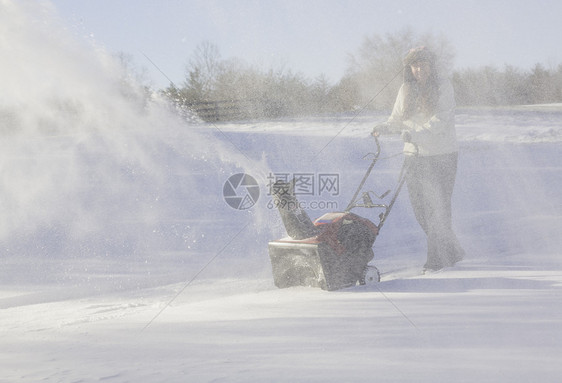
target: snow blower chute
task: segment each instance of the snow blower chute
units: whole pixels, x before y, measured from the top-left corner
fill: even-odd
[[[374,257],[372,246],[405,182],[406,162],[404,162],[398,181],[389,203],[374,203],[372,196],[376,196],[380,201],[393,191],[389,190],[380,197],[370,191],[361,191],[380,155],[380,144],[375,136],[377,153],[369,153],[365,157],[372,155],[373,159],[353,197],[345,211],[328,213],[312,221],[306,212],[300,208],[294,192],[294,182],[277,181],[273,186],[272,192],[275,205],[278,209],[289,237],[269,242],[268,246],[275,285],[279,288],[298,286],[320,287],[325,290],[336,290],[354,285],[380,281],[380,275],[377,268],[368,264]],[[378,224],[352,213],[351,210],[358,207],[382,209]]]

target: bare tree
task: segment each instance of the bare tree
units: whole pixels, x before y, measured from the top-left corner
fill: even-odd
[[[215,89],[216,82],[224,68],[224,63],[221,58],[218,47],[210,42],[203,42],[197,46],[191,58],[187,67],[187,77],[185,86],[185,90],[188,96],[200,100],[204,100],[208,99]]]

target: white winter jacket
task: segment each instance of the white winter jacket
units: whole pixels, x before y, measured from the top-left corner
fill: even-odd
[[[455,126],[455,107],[454,90],[449,80],[440,81],[439,90],[439,97],[436,114],[429,116],[422,112],[418,113],[406,120],[403,119],[404,112],[405,90],[405,85],[400,88],[392,113],[388,121],[391,126],[401,126],[403,123],[405,129],[411,133],[411,143],[405,143],[404,148],[404,154],[412,154],[416,152],[416,145],[420,156],[429,156],[453,153],[458,151]]]

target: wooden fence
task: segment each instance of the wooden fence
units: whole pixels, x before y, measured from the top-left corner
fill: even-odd
[[[255,118],[263,115],[263,103],[258,100],[222,100],[218,101],[203,101],[190,104],[190,108],[203,120],[208,122],[227,121],[234,121]]]

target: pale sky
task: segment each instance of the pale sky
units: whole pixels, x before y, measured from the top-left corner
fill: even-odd
[[[365,36],[393,34],[409,26],[419,34],[431,32],[435,35],[443,34],[456,50],[455,68],[491,65],[501,69],[506,63],[527,70],[539,62],[548,67],[562,63],[562,1],[534,0],[236,0],[50,0],[70,32],[81,38],[92,40],[112,53],[121,52],[132,55],[135,66],[146,69],[148,80],[156,87],[166,87],[169,83],[142,54],[147,55],[177,86],[183,83],[189,57],[200,43],[207,41],[217,45],[223,59],[236,57],[266,69],[284,67],[312,79],[324,73],[334,84],[342,77],[348,64],[348,53],[356,53]]]

